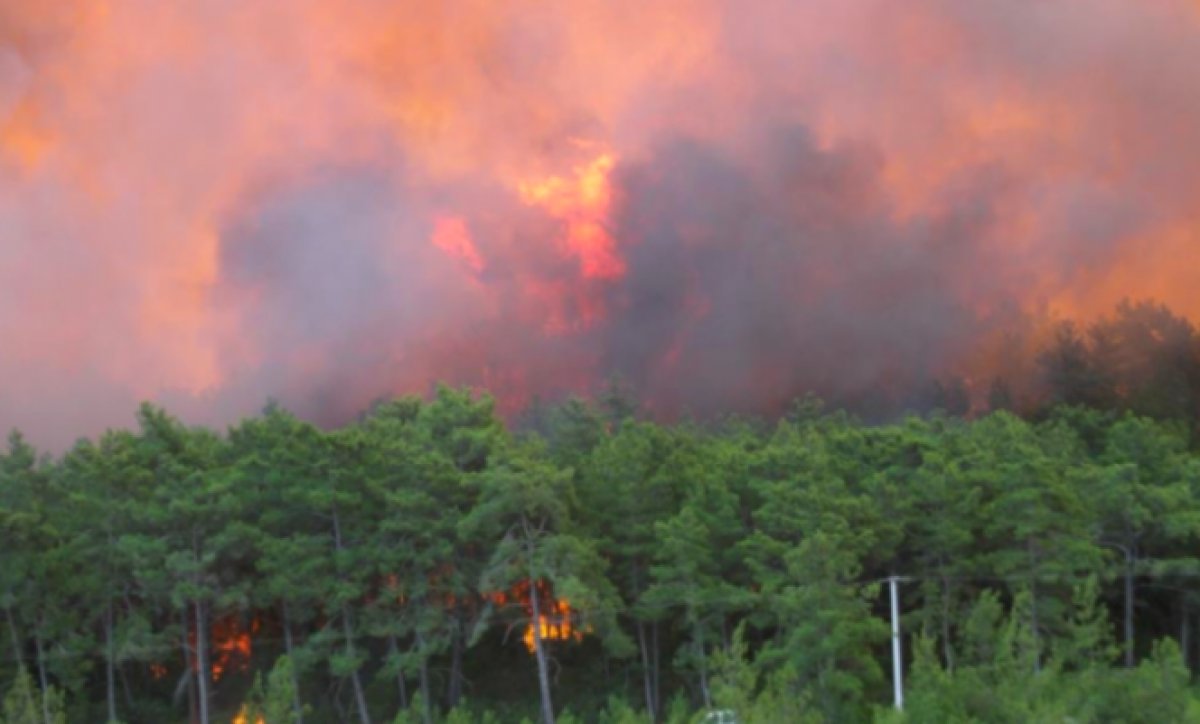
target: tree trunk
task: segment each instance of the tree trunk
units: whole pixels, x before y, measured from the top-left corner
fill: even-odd
[[[1180,638],[1180,649],[1184,664],[1190,670],[1190,664],[1191,658],[1189,648],[1190,630],[1189,609],[1186,594],[1182,594],[1180,603],[1181,613]]]
[[[432,724],[431,696],[428,666],[428,659],[422,634],[418,631],[416,637],[416,642],[418,649],[420,659],[419,676],[419,682],[422,701],[422,715],[424,724]]]
[[[371,724],[364,691],[357,665],[350,675],[361,724]],[[353,628],[348,607],[343,604],[342,611],[343,628],[345,639],[345,648],[347,656],[352,660],[356,658],[356,654],[353,639]]]
[[[45,665],[43,645],[40,630],[36,629],[34,638],[36,650],[38,675],[41,687],[41,707],[44,724],[53,724],[50,717],[48,702],[49,682]]]
[[[205,607],[202,601],[196,599],[193,604],[195,619],[197,668],[196,677],[198,684],[197,690],[200,720],[201,724],[210,724],[209,705],[210,666],[209,659],[209,635]]]
[[[1134,553],[1132,548],[1125,548],[1124,594],[1124,663],[1127,668],[1132,668],[1134,664],[1134,635],[1133,612],[1135,588],[1134,577]]]
[[[347,722],[349,718],[347,714],[346,709],[342,701],[341,693],[345,683],[343,679],[338,679],[334,688],[333,696],[330,698],[334,705],[337,716],[337,721],[341,724]]]
[[[192,651],[188,641],[188,632],[192,629],[186,604],[180,612],[181,628],[181,647],[183,655],[188,702],[188,721],[194,724],[198,720],[197,712],[198,708],[196,700],[195,685],[196,678],[193,674],[193,660]]]
[[[1030,585],[1030,603],[1031,633],[1034,644],[1034,673],[1040,672],[1040,637],[1037,599],[1038,601],[1037,591],[1038,561],[1034,548],[1034,541],[1030,540],[1027,543],[1027,553],[1030,565],[1031,580]]]
[[[540,606],[536,579],[532,577],[532,563],[533,557],[532,544],[529,551],[531,568],[530,589],[530,597],[532,612],[532,626],[540,689],[543,724],[554,724],[555,720],[551,698],[548,670],[548,665],[541,632],[541,621]]]
[[[635,618],[635,623],[643,671],[643,685],[647,711],[652,722],[657,721],[657,708],[654,666],[651,661],[652,656],[644,622],[639,619]],[[640,595],[642,591],[641,580],[641,566],[639,561],[635,560],[632,564],[633,591],[635,597]]]
[[[127,675],[124,666],[117,666],[117,672],[120,678],[122,686],[122,695],[128,709],[133,709],[134,707],[131,690]]]
[[[370,724],[370,719],[360,675],[357,666],[351,673],[351,679],[361,724]],[[353,634],[353,626],[349,609],[344,603],[341,610],[345,640],[345,649],[348,656],[352,661],[356,657]],[[335,551],[340,554],[343,550],[343,542],[338,513],[336,507],[332,512],[332,519],[335,547]]]
[[[656,721],[661,711],[660,666],[659,625],[657,621],[651,623],[651,644],[652,666],[653,696],[655,709],[651,714],[651,718]]]
[[[23,648],[20,642],[14,616],[11,608],[6,607],[5,610],[10,633],[11,643],[13,649],[14,661],[19,668],[23,668],[24,664],[23,653]]]
[[[1034,673],[1040,672],[1040,644],[1039,619],[1037,601],[1037,588],[1035,580],[1030,589],[1030,604],[1031,632],[1034,645],[1033,659],[1034,663]]]
[[[291,663],[293,690],[293,708],[295,716],[296,724],[303,724],[303,707],[301,701],[299,687],[299,674],[294,653],[294,642],[288,602],[284,599],[281,603],[281,609],[285,647],[286,653]]]
[[[115,672],[115,651],[113,609],[111,598],[107,607],[105,621],[106,678],[106,690],[108,714],[108,722],[117,722]]]
[[[19,672],[24,670],[25,668],[22,646],[18,634],[14,615],[11,608],[7,607],[5,609],[9,629],[15,664],[16,664]],[[31,708],[33,704],[31,692],[30,697],[28,702]]]
[[[708,680],[703,632],[703,628],[697,620],[694,626],[696,637],[695,642],[699,665],[699,673],[700,685],[704,703],[706,709],[711,709],[712,705],[711,694]]]
[[[1196,649],[1198,648],[1196,643],[1196,639],[1200,637],[1190,636],[1189,638],[1190,648],[1192,649],[1189,653],[1188,660],[1193,661],[1200,661],[1196,654]]]
[[[644,623],[637,619],[636,629],[643,670],[644,693],[647,711],[653,720],[656,709],[654,700],[652,675],[648,643]]]
[[[400,710],[407,710],[409,705],[404,671],[402,667],[398,667],[397,674],[397,679],[399,702]],[[399,651],[395,635],[389,633],[388,640],[388,645],[389,653],[393,658],[398,660],[399,656]]]
[[[453,709],[458,703],[461,697],[462,688],[461,684],[462,678],[463,648],[461,638],[456,629],[452,638],[451,665],[446,698],[448,709]]]
[[[942,580],[942,610],[941,620],[943,653],[947,670],[953,673],[954,667],[954,663],[953,648],[951,644],[950,617],[950,602],[951,598],[950,583],[948,577],[943,575]]]

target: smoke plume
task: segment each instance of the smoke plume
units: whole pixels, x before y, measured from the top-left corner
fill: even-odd
[[[1090,318],[1125,297],[1154,297],[1193,319],[1200,318],[1195,266],[1200,260],[1200,6],[1193,0],[1063,0],[1051,3],[968,0],[762,2],[579,0],[558,3],[449,0],[419,8],[378,0],[65,1],[0,0],[0,426],[19,426],[51,447],[126,421],[138,399],[157,399],[195,422],[220,423],[255,410],[270,396],[316,420],[342,420],[383,394],[426,390],[436,380],[487,386],[513,411],[533,396],[589,391],[610,374],[620,373],[658,411],[768,410],[807,390],[852,403],[899,402],[928,380],[952,372],[978,380],[1015,363],[1013,345],[1051,318]]]

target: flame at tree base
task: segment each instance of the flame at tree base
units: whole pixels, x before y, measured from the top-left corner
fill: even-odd
[[[584,632],[572,625],[572,610],[567,600],[560,599],[556,601],[548,601],[548,607],[551,613],[544,613],[539,616],[536,624],[538,633],[543,641],[566,640],[582,641]],[[523,638],[524,644],[530,653],[536,653],[535,623],[531,620],[527,626]]]
[[[520,608],[525,615],[527,621],[522,638],[524,644],[530,653],[536,652],[535,628],[542,641],[574,641],[581,642],[585,634],[591,631],[591,627],[579,624],[580,615],[572,609],[567,599],[555,597],[549,583],[540,579],[537,583],[537,593],[539,601],[539,613],[535,622],[530,591],[529,581],[522,581],[516,584],[507,592],[496,592],[489,596],[492,603],[501,607],[511,604]]]
[[[232,720],[231,724],[266,724],[265,719],[262,715],[258,715],[252,722],[248,717],[245,706],[244,706]]]

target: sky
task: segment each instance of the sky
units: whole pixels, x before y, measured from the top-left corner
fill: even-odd
[[[52,448],[130,422],[138,401],[152,399],[193,422],[220,425],[257,411],[269,397],[322,423],[345,420],[382,395],[426,392],[438,381],[486,387],[512,412],[534,398],[588,391],[619,374],[659,413],[769,410],[808,390],[842,401],[901,396],[939,375],[960,374],[973,383],[1028,363],[1028,348],[1052,319],[1092,319],[1125,298],[1158,300],[1193,320],[1200,319],[1200,6],[1195,0],[909,0],[758,0],[752,4],[712,0],[397,3],[378,0],[62,0],[52,3],[0,0],[0,423]]]

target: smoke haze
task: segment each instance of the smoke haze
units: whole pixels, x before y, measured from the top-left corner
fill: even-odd
[[[1192,0],[1061,0],[1043,3],[973,0],[761,2],[580,0],[558,3],[449,0],[419,8],[381,0],[0,1],[0,427],[19,426],[40,444],[55,446],[127,421],[138,399],[158,399],[191,421],[217,423],[257,410],[269,396],[316,420],[343,420],[380,395],[425,390],[436,380],[487,386],[512,411],[533,396],[588,390],[618,372],[658,411],[767,410],[808,389],[847,401],[895,396],[951,371],[980,379],[1014,363],[1011,342],[1053,317],[1090,318],[1125,297],[1154,297],[1194,320],[1200,318],[1200,5]]]

